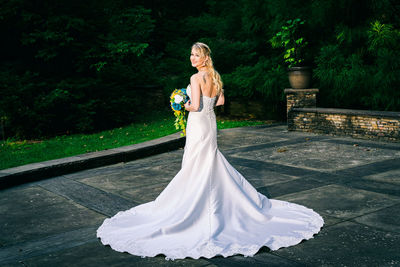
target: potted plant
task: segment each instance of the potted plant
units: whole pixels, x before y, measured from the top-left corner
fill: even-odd
[[[277,32],[274,37],[270,39],[271,44],[273,48],[284,47],[284,60],[288,67],[288,71],[289,81],[292,88],[296,89],[300,89],[309,88],[311,80],[311,68],[303,65],[304,63],[303,52],[308,43],[300,35],[299,30],[300,26],[306,22],[298,18],[286,21],[285,25],[281,26],[281,31]]]

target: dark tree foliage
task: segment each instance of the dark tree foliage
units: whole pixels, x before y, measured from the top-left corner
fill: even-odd
[[[400,111],[400,64],[398,60],[400,53],[400,3],[392,0],[306,0],[302,1],[286,0],[217,0],[199,1],[157,0],[117,1],[91,0],[86,1],[68,0],[52,1],[0,0],[0,31],[3,38],[0,46],[2,59],[0,63],[0,122],[8,137],[35,138],[67,133],[96,131],[129,123],[140,118],[142,114],[150,109],[165,109],[168,105],[168,96],[173,89],[187,86],[190,77],[195,71],[189,64],[190,46],[197,41],[206,42],[211,47],[215,67],[222,76],[228,101],[234,98],[244,102],[251,99],[261,99],[271,117],[283,119],[285,115],[285,100],[283,89],[289,87],[283,58],[284,50],[272,48],[269,41],[287,20],[298,18],[306,21],[300,35],[308,42],[305,56],[306,62],[314,68],[313,86],[320,89],[319,106]],[[163,88],[165,104],[152,105],[153,101],[150,91],[157,87]]]
[[[0,69],[1,98],[0,103],[0,116],[8,134],[20,137],[34,137],[71,132],[86,132],[119,125],[132,121],[141,108],[137,88],[153,80],[154,84],[157,76],[153,66],[154,59],[159,55],[145,54],[150,42],[150,36],[154,28],[154,21],[151,16],[151,10],[138,5],[127,5],[122,1],[77,1],[28,1],[12,0],[3,3],[0,16],[2,35],[8,37],[1,45],[3,59]]]

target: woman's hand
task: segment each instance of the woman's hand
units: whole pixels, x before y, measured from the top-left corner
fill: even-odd
[[[188,101],[184,104],[185,110],[190,111],[190,101]]]

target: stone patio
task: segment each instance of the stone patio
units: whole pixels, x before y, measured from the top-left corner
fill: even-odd
[[[0,266],[252,266],[400,266],[400,143],[379,142],[288,131],[285,125],[260,126],[229,129],[219,131],[218,142],[221,151],[235,168],[239,170],[259,191],[269,197],[297,203],[313,209],[322,215],[326,223],[320,233],[312,238],[297,245],[272,252],[264,247],[253,257],[234,256],[226,258],[222,257],[166,261],[162,255],[152,258],[143,258],[113,251],[109,246],[103,246],[96,237],[96,230],[105,218],[142,203],[154,200],[180,169],[183,149],[122,163],[95,168],[11,187],[0,191]]]

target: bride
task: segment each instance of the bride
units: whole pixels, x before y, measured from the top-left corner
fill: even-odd
[[[229,164],[217,146],[217,131],[215,114],[213,110],[214,106],[224,104],[224,96],[220,75],[214,70],[209,47],[203,43],[195,43],[192,47],[190,59],[192,65],[199,71],[191,77],[187,91],[191,101],[185,104],[185,109],[190,111],[187,123],[187,133],[181,169],[167,186],[155,200],[118,213],[113,217],[104,221],[97,231],[97,235],[104,245],[110,245],[114,250],[144,257],[152,257],[163,253],[167,259],[182,259],[186,257],[197,259],[201,257],[210,258],[220,254],[225,257],[237,254],[252,256],[262,247],[266,246],[273,250],[298,244],[303,240],[312,238],[314,234],[318,233],[324,222],[321,216],[312,210],[300,205],[279,200],[269,199],[260,193],[233,167]]]

